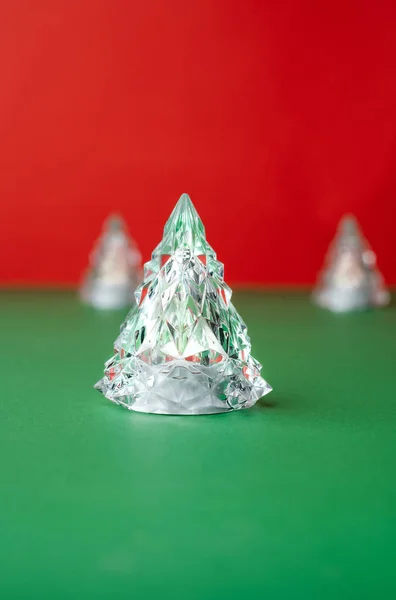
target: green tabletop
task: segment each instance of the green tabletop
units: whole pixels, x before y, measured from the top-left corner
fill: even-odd
[[[102,313],[80,305],[72,292],[1,292],[0,299],[1,365],[0,438],[0,598],[189,599],[367,599],[396,597],[396,307],[346,316],[334,315],[311,306],[307,294],[236,292],[233,301],[249,326],[254,356],[263,363],[263,375],[275,389],[252,409],[213,416],[175,417],[131,413],[111,403],[92,388],[109,356],[125,311]]]

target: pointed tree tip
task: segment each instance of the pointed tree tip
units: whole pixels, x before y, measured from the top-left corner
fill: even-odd
[[[192,203],[190,196],[186,193],[182,193],[180,197],[178,202],[187,202]]]
[[[172,212],[165,225],[164,231],[164,235],[170,234],[177,237],[179,244],[183,235],[190,235],[189,232],[194,232],[194,236],[201,235],[203,240],[205,237],[204,227],[197,211],[187,193],[183,193],[174,207]]]
[[[341,223],[344,222],[357,222],[357,220],[355,216],[351,213],[346,213],[341,219]]]
[[[186,212],[192,213],[198,217],[198,215],[194,205],[190,197],[187,193],[182,193],[178,201],[175,206],[174,211],[183,213]]]
[[[125,222],[122,216],[118,213],[113,213],[109,215],[105,221],[104,225],[104,229],[108,231],[108,230],[113,231],[123,230],[125,227]]]
[[[341,218],[339,226],[341,231],[346,233],[350,232],[357,231],[359,230],[359,226],[358,222],[356,218],[353,214],[349,213],[347,214],[346,214]]]

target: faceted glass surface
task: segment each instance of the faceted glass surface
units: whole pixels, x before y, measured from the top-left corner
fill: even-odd
[[[104,377],[94,386],[110,400],[136,411],[170,414],[197,414],[221,412],[250,407],[262,396],[271,391],[271,387],[260,375],[261,366],[250,354],[250,342],[245,324],[231,302],[231,290],[223,280],[223,264],[217,261],[215,252],[207,242],[204,227],[188,195],[183,193],[165,226],[163,239],[153,252],[151,260],[144,265],[144,280],[135,293],[136,303],[121,328],[121,332],[115,343],[115,354],[105,365]]]
[[[109,309],[120,308],[131,305],[134,301],[134,293],[139,281],[140,273],[141,256],[134,242],[128,234],[123,220],[117,216],[111,216],[105,223],[103,232],[96,244],[90,258],[90,268],[85,277],[80,290],[80,295],[83,301],[98,308]]]
[[[325,263],[325,267],[320,276],[318,284],[313,294],[314,301],[319,305],[336,312],[344,312],[364,309],[371,306],[382,306],[387,304],[391,298],[385,286],[383,278],[376,265],[376,257],[360,230],[355,218],[347,215],[341,221],[336,236],[331,245]]]

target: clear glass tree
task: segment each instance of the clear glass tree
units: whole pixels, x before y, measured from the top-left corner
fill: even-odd
[[[231,290],[223,280],[223,264],[217,261],[215,252],[206,240],[204,227],[188,195],[183,193],[165,226],[163,239],[154,251],[151,260],[145,264],[143,281],[136,291],[136,303],[121,328],[121,332],[115,343],[115,353],[105,365],[104,377],[94,386],[109,399],[130,409],[143,412],[170,414],[198,414],[223,412],[250,407],[261,397],[270,392],[272,388],[260,375],[261,366],[250,354],[251,347],[246,326],[231,302]]]
[[[112,215],[105,222],[102,234],[96,243],[90,258],[90,267],[84,278],[80,291],[80,296],[84,302],[100,309],[116,309],[131,306],[134,302],[134,293],[139,282],[141,274],[140,270],[141,256],[134,241],[129,237],[124,221],[120,216]]]
[[[341,220],[335,237],[329,249],[326,259],[324,268],[319,278],[318,284],[313,293],[313,299],[319,305],[335,312],[345,312],[364,309],[373,306],[384,306],[390,301],[390,295],[385,286],[383,278],[377,267],[375,254],[361,232],[357,222],[353,216],[347,215]]]

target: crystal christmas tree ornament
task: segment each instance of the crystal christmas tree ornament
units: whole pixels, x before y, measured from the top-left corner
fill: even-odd
[[[384,306],[390,301],[390,295],[385,286],[383,278],[376,265],[376,256],[361,232],[355,218],[351,216],[345,216],[341,221],[335,238],[330,247],[326,260],[325,267],[320,276],[318,284],[313,294],[313,299],[317,304],[334,312],[345,312],[364,309],[373,306]]]
[[[105,365],[104,377],[94,386],[109,399],[132,410],[152,413],[175,414],[199,414],[225,412],[250,407],[262,396],[270,392],[272,388],[260,375],[261,366],[250,354],[250,340],[244,323],[231,302],[231,291],[223,279],[223,264],[217,261],[215,252],[207,242],[204,227],[188,195],[183,193],[165,226],[163,239],[152,254],[151,260],[145,264],[143,281],[136,291],[136,303],[121,327],[121,332],[115,343],[115,353]]]
[[[134,292],[140,278],[140,271],[141,257],[136,245],[127,232],[125,224],[121,217],[112,214],[105,222],[103,232],[96,244],[90,258],[90,267],[84,278],[80,291],[81,299],[86,303],[101,309],[114,309],[129,306],[134,302]]]

